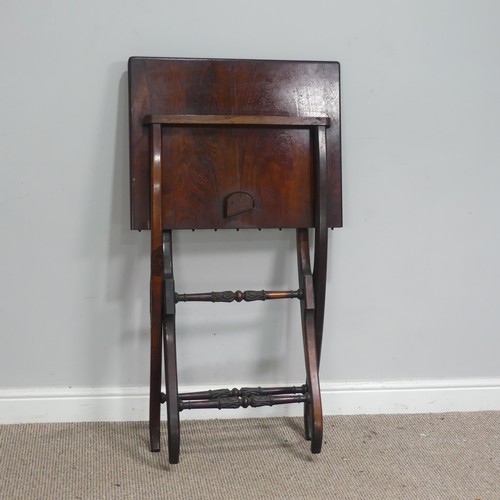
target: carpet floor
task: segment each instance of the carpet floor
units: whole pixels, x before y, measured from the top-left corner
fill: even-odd
[[[320,455],[310,455],[308,444],[303,438],[301,418],[188,421],[181,423],[181,456],[179,465],[168,465],[165,425],[162,430],[162,452],[149,453],[147,424],[143,422],[6,425],[0,426],[0,496],[1,500],[22,499],[280,499],[438,499],[500,500],[500,412],[479,412],[411,415],[326,416],[323,449]]]

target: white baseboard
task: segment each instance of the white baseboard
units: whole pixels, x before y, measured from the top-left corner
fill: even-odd
[[[410,413],[429,413],[459,411],[463,412],[493,410],[500,411],[500,378],[490,379],[469,379],[357,382],[322,382],[323,413],[327,415]],[[0,389],[0,424],[62,422],[107,421],[142,421],[148,419],[148,387],[108,387],[104,388],[38,388]],[[202,410],[182,411],[181,419],[240,418],[280,416],[297,416],[302,414],[302,405],[292,404],[264,408],[229,410]],[[186,392],[221,388],[223,384],[216,387],[181,387],[179,392]]]

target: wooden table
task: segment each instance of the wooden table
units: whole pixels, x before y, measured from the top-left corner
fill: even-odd
[[[339,85],[339,63],[319,62],[146,58],[134,57],[129,60],[131,210],[131,229],[151,231],[151,341],[150,428],[151,450],[160,451],[160,406],[165,401],[167,406],[169,461],[178,463],[180,444],[179,412],[186,409],[255,407],[295,402],[304,403],[305,435],[311,442],[311,452],[318,453],[321,449],[323,424],[318,370],[320,361],[325,305],[328,229],[342,226]],[[233,302],[282,299],[300,300],[305,355],[306,381],[301,387],[247,388],[178,394],[175,337],[175,310],[178,303],[191,301]],[[184,229],[258,229],[262,228],[295,228],[297,236],[298,290],[285,291],[230,291],[181,294],[175,290],[172,259],[172,231]],[[315,247],[313,271],[310,264],[309,228],[314,228]],[[161,393],[162,348],[165,362],[166,394]]]

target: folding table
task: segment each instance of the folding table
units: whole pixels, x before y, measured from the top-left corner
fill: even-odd
[[[334,62],[201,59],[131,57],[129,63],[131,225],[132,230],[151,230],[151,336],[149,424],[151,451],[160,450],[160,407],[166,402],[169,462],[178,463],[180,443],[179,412],[187,409],[256,407],[292,403],[304,403],[305,436],[311,443],[311,452],[321,451],[323,426],[319,377],[319,369],[325,308],[328,229],[342,226],[339,85],[339,64]],[[295,298],[300,304],[305,362],[305,382],[302,386],[228,389],[183,394],[178,392],[176,349],[176,305],[181,302],[244,302]],[[258,229],[263,228],[296,228],[298,289],[282,291],[248,290],[194,293],[179,293],[175,287],[172,254],[172,233],[177,230],[216,229]],[[314,228],[314,260],[311,270],[309,228]],[[165,366],[166,393],[162,392],[162,349]]]

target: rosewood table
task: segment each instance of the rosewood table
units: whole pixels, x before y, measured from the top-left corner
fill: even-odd
[[[311,452],[321,451],[323,426],[319,377],[319,369],[325,307],[328,229],[342,226],[339,85],[339,63],[332,62],[152,58],[132,57],[129,62],[131,229],[151,231],[151,336],[149,424],[151,451],[160,450],[160,407],[166,402],[169,462],[178,464],[180,445],[179,412],[187,409],[253,407],[292,403],[304,403],[305,438],[311,441]],[[178,392],[176,349],[176,305],[182,301],[235,302],[294,298],[300,302],[305,362],[305,382],[302,386],[229,389],[182,394]],[[172,256],[172,232],[184,229],[257,229],[262,228],[296,228],[298,289],[290,291],[245,290],[199,293],[178,293],[175,287]],[[311,267],[309,228],[314,228],[314,259]],[[162,392],[162,356],[165,363],[165,393]]]

